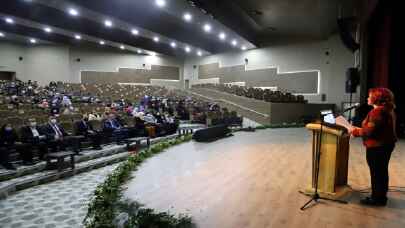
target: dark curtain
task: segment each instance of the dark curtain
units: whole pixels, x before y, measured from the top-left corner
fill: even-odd
[[[403,43],[405,42],[405,38],[401,29],[403,27],[401,24],[404,19],[405,13],[401,12],[400,1],[385,0],[379,2],[368,23],[368,37],[369,41],[368,46],[368,51],[369,55],[368,60],[368,69],[367,86],[368,88],[379,87],[386,87],[392,90],[396,98],[397,127],[398,136],[405,137],[405,90],[402,78],[404,78],[403,73],[403,65],[404,65],[402,56],[405,52]]]
[[[380,2],[373,14],[369,23],[369,27],[370,31],[369,35],[370,39],[369,47],[370,59],[369,64],[370,70],[370,74],[369,83],[370,87],[388,87],[390,57],[392,29],[392,14],[391,5],[385,1],[380,1]]]

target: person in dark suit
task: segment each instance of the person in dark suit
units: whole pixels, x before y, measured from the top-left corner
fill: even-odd
[[[103,132],[108,136],[112,137],[116,140],[117,144],[120,144],[124,139],[128,137],[128,130],[121,125],[117,119],[116,119],[114,114],[113,113],[109,113],[107,119],[104,120],[103,125]]]
[[[10,151],[11,151],[16,148],[15,145],[16,140],[17,141],[18,137],[16,131],[12,128],[11,124],[6,124],[1,127],[0,132],[0,163],[4,168],[12,170],[16,170],[16,168],[10,163],[9,159]]]
[[[28,119],[29,123],[27,126],[23,126],[21,129],[21,141],[23,144],[24,149],[25,153],[25,157],[24,161],[27,161],[28,163],[32,162],[33,153],[32,152],[33,149],[37,149],[39,152],[38,156],[40,160],[44,160],[44,156],[46,155],[48,151],[46,141],[46,135],[38,128],[37,123],[35,119],[31,118],[32,119]]]
[[[76,135],[81,135],[85,137],[86,139],[90,139],[92,143],[93,148],[97,150],[99,150],[103,148],[100,146],[101,142],[101,135],[99,132],[95,131],[93,127],[89,121],[87,115],[83,115],[83,118],[75,123],[76,125]]]
[[[77,154],[80,150],[80,141],[73,138],[69,137],[70,136],[58,122],[55,116],[50,116],[49,119],[48,123],[42,128],[42,132],[46,135],[48,147],[49,146],[53,152],[55,152],[59,150],[65,150],[66,147],[71,145],[73,148],[73,152],[74,150]]]

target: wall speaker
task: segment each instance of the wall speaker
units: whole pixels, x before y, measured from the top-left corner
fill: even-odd
[[[341,18],[337,20],[338,27],[340,36],[342,41],[345,46],[353,52],[354,52],[361,47],[360,46],[355,40],[352,35],[353,26],[355,22],[355,18],[354,17],[351,17],[347,18]]]
[[[79,62],[82,60],[79,58],[77,58],[76,61]]]
[[[195,65],[193,65],[193,69],[196,69],[198,67]]]
[[[23,57],[20,56],[19,59],[19,61],[23,61]]]
[[[360,75],[357,68],[348,68],[346,72],[346,83],[345,90],[346,88],[346,93],[355,93],[360,82]]]
[[[321,94],[321,101],[326,101],[326,94]]]
[[[142,64],[143,67],[147,66],[145,65],[147,64]]]

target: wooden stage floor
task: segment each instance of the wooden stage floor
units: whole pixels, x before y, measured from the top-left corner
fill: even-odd
[[[135,178],[128,183],[125,197],[137,200],[148,207],[177,214],[182,213],[191,215],[198,227],[207,228],[307,227],[333,227],[340,228],[357,227],[368,228],[381,227],[388,228],[405,228],[405,193],[389,192],[389,204],[383,208],[364,207],[358,203],[362,195],[356,191],[348,199],[350,204],[340,204],[324,200],[303,212],[299,209],[309,198],[297,192],[309,185],[311,177],[311,134],[305,128],[299,129],[271,129],[252,132],[240,132],[231,137],[208,143],[191,142],[177,146],[147,161],[134,174]],[[353,189],[365,189],[369,187],[369,173],[365,158],[365,149],[362,145],[360,139],[352,139],[351,144],[349,166],[349,183]],[[390,186],[405,186],[405,142],[400,140],[393,154],[390,165]]]

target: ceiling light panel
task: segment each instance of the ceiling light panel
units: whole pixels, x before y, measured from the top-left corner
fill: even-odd
[[[78,16],[79,14],[78,10],[77,10],[73,8],[69,8],[68,11],[68,13],[72,16]]]
[[[166,6],[166,1],[164,0],[155,0],[155,4],[159,7],[161,8]]]
[[[49,27],[45,27],[44,30],[46,33],[51,33],[52,31],[53,30]]]
[[[6,23],[10,24],[14,24],[14,20],[12,18],[8,17],[6,18],[5,19]]]
[[[104,23],[105,26],[108,27],[112,27],[113,25],[112,21],[110,20],[105,20]]]
[[[193,18],[191,14],[189,13],[184,13],[183,15],[183,19],[188,22],[192,21],[192,17]]]

